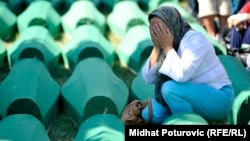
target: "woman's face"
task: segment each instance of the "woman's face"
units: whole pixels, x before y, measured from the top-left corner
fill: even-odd
[[[169,30],[168,26],[159,18],[158,17],[153,17],[150,21],[149,20],[150,24],[149,28],[151,36],[152,36],[153,33],[155,36],[155,33],[153,29],[163,30],[167,31],[165,32],[167,33],[172,35],[172,34]],[[162,28],[161,29],[159,28],[159,24],[161,24]]]
[[[155,25],[161,23],[164,27],[164,29],[168,29],[167,25],[160,19],[156,17],[153,17],[150,21],[150,28]]]

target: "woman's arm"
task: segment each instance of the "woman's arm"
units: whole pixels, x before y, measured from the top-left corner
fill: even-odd
[[[156,32],[154,30],[153,26],[150,25],[149,30],[150,28],[150,33],[152,40],[154,44],[154,46],[149,57],[146,62],[142,69],[142,76],[146,82],[152,84],[156,82],[158,70],[159,68],[160,67],[158,62],[159,62],[160,55],[162,52],[163,51],[161,47],[160,46],[160,42],[158,42],[158,41],[155,36],[154,36]]]
[[[142,76],[146,82],[147,83],[152,84],[156,82],[158,67],[158,63],[160,52],[160,48],[159,48],[155,46],[154,46],[149,57],[144,65],[142,69]]]
[[[185,82],[193,78],[198,75],[199,75],[200,71],[200,70],[197,69],[202,69],[200,66],[205,64],[208,62],[202,62],[205,61],[209,61],[204,59],[205,56],[215,54],[214,49],[211,43],[200,33],[195,31],[190,31],[192,32],[187,32],[185,36],[183,38],[180,44],[179,50],[179,54],[173,49],[170,50],[166,56],[166,57],[160,69],[159,68],[159,72],[169,76],[170,77],[174,80],[180,82]],[[204,69],[206,69],[206,65],[205,67]]]
[[[154,46],[149,57],[149,69],[153,66],[158,63],[159,58],[160,54],[160,48],[155,46]]]

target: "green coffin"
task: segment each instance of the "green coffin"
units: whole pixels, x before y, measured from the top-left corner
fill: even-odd
[[[32,26],[25,31],[18,40],[15,41],[7,50],[8,59],[10,66],[12,66],[18,61],[24,58],[36,58],[43,62],[49,69],[57,67],[59,65],[59,61],[62,56],[61,55],[61,49],[52,37],[47,29],[41,26]]]
[[[65,45],[63,48],[63,59],[66,66],[73,70],[76,65],[82,60],[91,57],[97,57],[101,58],[111,65],[114,61],[115,54],[114,49],[114,48],[111,43],[107,40],[97,27],[93,25],[86,25],[79,27],[74,33],[71,40],[67,43]]]
[[[124,124],[121,120],[121,119],[114,115],[110,114],[98,114],[89,118],[83,123],[82,123],[74,140],[75,141],[98,141],[102,140],[111,141],[124,141],[125,136],[124,135],[125,130],[124,129]]]
[[[150,34],[148,28],[148,26],[144,25],[139,25],[141,26],[137,26],[130,28],[123,38],[123,39],[117,48],[117,53],[119,58],[122,64],[123,63],[124,64],[135,71],[135,72],[139,72],[140,68],[142,67],[142,63],[148,58],[152,50],[153,46],[152,39],[151,41]]]
[[[138,25],[149,25],[147,18],[147,14],[141,10],[139,6],[135,1],[127,0],[125,1],[121,1],[115,4],[115,5],[111,13],[107,15],[107,23],[111,32],[120,37],[123,38],[126,33],[130,28],[135,26]]]
[[[14,114],[16,115],[11,115],[3,119],[0,123],[0,140],[3,141],[50,141],[45,128],[41,122],[31,115],[25,114]]]
[[[42,0],[39,0],[32,2],[22,13],[18,15],[17,20],[17,24],[18,30],[21,34],[27,29],[32,26],[37,25],[42,26],[48,29],[52,37],[56,37],[59,34],[61,26],[61,17],[57,11],[55,10],[50,1]]]
[[[64,32],[70,35],[72,35],[75,31],[76,29],[82,25],[90,24],[94,25],[99,28],[102,34],[105,32],[106,23],[106,19],[104,15],[97,9],[93,2],[83,0],[85,1],[76,1],[72,4],[70,8],[62,17],[62,25]]]
[[[17,19],[16,15],[9,9],[6,3],[2,2],[0,2],[0,39],[5,40],[7,40],[13,37],[14,37],[15,33],[15,31]]]
[[[0,87],[0,116],[5,117],[11,115],[20,113],[23,114],[28,114],[32,115],[38,119],[43,123],[45,127],[48,127],[51,121],[56,117],[58,109],[58,100],[60,92],[60,86],[56,82],[51,76],[48,71],[45,65],[40,61],[36,59],[24,59],[17,62],[13,67],[8,75],[2,83]]]
[[[163,123],[163,125],[208,125],[209,123],[201,116],[195,113],[191,113],[183,112],[182,113],[178,113],[173,115],[166,119]]]
[[[236,58],[232,56],[226,55],[220,55],[219,58],[226,70],[232,83],[232,85],[235,91],[235,100],[232,108],[228,116],[228,122],[231,124],[247,124],[250,119],[250,111],[249,113],[250,107],[249,103],[250,89],[250,72],[248,72],[241,62]]]
[[[116,76],[109,65],[102,59],[95,57],[85,59],[78,63],[71,76],[63,85],[61,91],[63,103],[65,110],[77,123],[79,125],[84,121],[90,117],[97,114],[112,114],[120,116],[124,108],[128,102],[129,92],[127,86],[121,79]]]
[[[4,62],[7,55],[7,51],[6,47],[1,39],[0,40],[0,67],[3,67],[5,63],[6,62]]]
[[[137,74],[137,76],[132,80],[131,89],[131,99],[133,100],[137,99],[142,100],[146,100],[150,97],[154,97],[155,95],[154,90],[155,88],[153,84],[150,84],[146,83],[142,76],[141,71]]]

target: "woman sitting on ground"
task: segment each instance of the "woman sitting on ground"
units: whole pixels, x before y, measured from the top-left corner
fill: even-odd
[[[142,74],[144,79],[147,83],[154,84],[157,88],[160,81],[163,76],[169,77],[169,80],[163,83],[162,88],[160,85],[160,92],[155,94],[157,96],[151,99],[153,112],[152,119],[152,124],[161,124],[171,115],[182,112],[193,112],[198,114],[208,120],[219,120],[225,118],[228,114],[232,106],[234,99],[234,91],[232,85],[224,68],[216,54],[213,46],[203,34],[197,31],[191,29],[188,23],[184,21],[179,12],[174,7],[162,6],[151,12],[148,17],[150,25],[149,27],[151,36],[154,46],[150,55],[142,69]],[[142,110],[142,116],[144,120],[148,121],[148,106]]]

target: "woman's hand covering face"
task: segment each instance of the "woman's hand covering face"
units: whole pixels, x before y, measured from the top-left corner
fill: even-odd
[[[171,33],[169,29],[166,24],[164,24],[161,20],[157,18],[152,18],[150,24],[151,22],[150,29],[150,34],[154,44],[155,44],[155,46],[162,48],[164,50],[173,48],[173,38]]]

